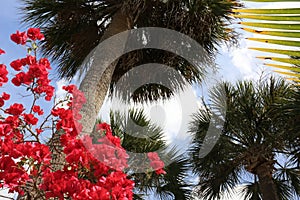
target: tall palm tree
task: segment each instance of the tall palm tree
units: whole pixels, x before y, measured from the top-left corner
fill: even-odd
[[[190,150],[191,160],[195,174],[199,176],[199,181],[197,189],[199,196],[209,200],[219,198],[222,193],[230,190],[240,184],[244,186],[243,192],[247,199],[256,200],[273,200],[296,199],[300,197],[299,143],[300,130],[296,126],[296,115],[287,108],[288,102],[296,99],[294,94],[295,88],[281,79],[270,78],[269,80],[262,79],[256,84],[250,81],[238,82],[235,86],[229,83],[225,83],[213,90],[212,95],[216,99],[212,99],[212,104],[208,105],[207,109],[199,110],[192,123],[191,132],[194,133],[194,139]],[[217,110],[223,108],[216,94],[221,92],[225,92],[227,108],[223,127],[216,125],[213,130],[222,132],[220,137],[213,149],[208,155],[202,158],[199,151],[204,143],[204,139],[207,131],[212,114],[208,107],[211,107]],[[215,140],[215,138],[210,138],[210,140]]]
[[[259,56],[260,59],[275,61],[280,63],[266,63],[265,65],[277,68],[279,73],[286,75],[295,82],[300,82],[300,67],[300,51],[296,49],[300,46],[299,37],[300,39],[300,24],[299,26],[300,18],[300,7],[296,8],[258,9],[253,6],[253,8],[239,9],[233,11],[240,14],[234,16],[248,21],[240,22],[243,26],[242,30],[261,35],[263,37],[252,37],[247,39],[268,44],[263,47],[251,47],[251,49],[268,53],[273,53],[275,56]],[[297,0],[250,0],[258,3],[256,5],[262,2],[300,2]],[[271,44],[282,45],[273,48],[267,45]],[[279,38],[270,38],[265,36],[275,36]],[[292,51],[290,47],[294,48]]]
[[[189,36],[200,44],[207,51],[212,55],[215,51],[217,46],[222,42],[233,41],[235,37],[235,33],[226,26],[230,19],[231,10],[240,6],[239,1],[225,0],[169,0],[165,1],[161,0],[127,0],[123,1],[111,0],[64,0],[60,1],[54,0],[24,0],[24,5],[22,8],[24,15],[23,21],[32,26],[41,27],[45,34],[46,40],[43,42],[42,49],[45,55],[52,56],[54,60],[58,62],[58,71],[61,77],[71,78],[80,70],[85,69],[82,63],[91,51],[95,47],[102,41],[116,34],[133,28],[148,27],[159,27],[171,29],[180,32]],[[90,133],[96,119],[96,115],[100,108],[110,86],[117,82],[120,77],[130,69],[137,65],[149,62],[156,62],[168,64],[181,73],[188,82],[194,82],[201,81],[204,70],[193,67],[187,61],[180,57],[166,52],[162,52],[158,50],[150,49],[143,51],[139,50],[129,53],[113,63],[107,68],[100,79],[95,74],[97,66],[88,70],[81,84],[80,88],[83,92],[95,94],[95,99],[89,98],[82,112],[83,116],[83,129]],[[151,100],[155,99],[159,96],[170,96],[172,92],[168,88],[160,87],[154,84],[144,85],[141,93],[132,99],[144,99],[147,90]],[[181,88],[182,84],[178,83],[176,88]]]

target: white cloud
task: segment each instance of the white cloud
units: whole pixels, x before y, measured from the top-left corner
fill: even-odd
[[[249,51],[247,47],[246,47],[239,49],[235,49],[234,51],[230,52],[230,57],[231,55],[233,65],[240,71],[243,77],[247,77],[252,76],[254,71],[256,71],[252,68],[256,67],[254,65],[254,61],[253,57]]]
[[[56,98],[59,98],[57,99],[65,97],[66,93],[67,94],[65,90],[62,89],[62,87],[68,85],[69,83],[70,82],[64,79],[62,79],[56,82],[56,89],[57,87],[56,91],[55,96],[56,94]]]
[[[262,62],[255,57],[255,52],[249,49],[250,45],[245,39],[241,39],[240,47],[233,47],[229,49],[225,47],[220,49],[221,53],[218,57],[217,62],[220,67],[219,73],[215,76],[220,76],[220,80],[229,81],[233,83],[239,80],[250,79],[257,79],[259,75],[258,71],[262,70],[261,69]]]

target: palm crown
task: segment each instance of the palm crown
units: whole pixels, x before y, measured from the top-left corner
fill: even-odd
[[[262,80],[256,85],[251,82],[239,82],[234,86],[228,83],[224,83],[221,87],[217,87],[213,94],[217,94],[223,91],[226,95],[227,112],[223,127],[215,126],[214,131],[220,131],[221,135],[211,152],[204,158],[200,157],[200,152],[209,124],[212,113],[207,110],[200,110],[193,121],[191,130],[194,134],[193,144],[191,150],[191,157],[194,171],[200,178],[198,192],[206,199],[220,198],[221,194],[240,184],[245,184],[244,192],[249,199],[291,199],[300,195],[299,162],[299,149],[298,145],[299,135],[299,129],[296,128],[296,117],[284,108],[288,105],[284,98],[295,99],[293,88],[282,80],[276,80],[272,78],[269,80]],[[220,101],[215,99],[210,106],[216,109],[221,108]],[[217,138],[213,137],[209,140],[214,140]],[[214,95],[217,99],[218,95]]]
[[[232,9],[240,6],[237,1],[225,0],[196,0],[192,1],[188,0],[149,1],[141,0],[127,0],[123,1],[107,0],[65,0],[61,1],[51,0],[25,0],[23,10],[25,14],[23,20],[28,24],[42,28],[46,39],[43,43],[42,50],[45,55],[50,56],[57,62],[60,76],[66,78],[72,78],[76,73],[85,67],[81,64],[91,51],[100,43],[112,20],[112,16],[118,11],[122,11],[127,18],[128,28],[153,27],[159,27],[168,28],[180,32],[189,36],[199,43],[211,56],[215,51],[217,46],[222,42],[233,42],[236,36],[235,32],[228,28],[227,25],[231,18],[229,16]],[[181,73],[188,82],[193,82],[200,81],[204,72],[190,65],[187,61],[180,57],[167,52],[151,49],[134,51],[123,56],[118,62],[111,81],[113,90],[113,84],[117,82],[122,75],[135,66],[146,63],[151,62],[167,64]],[[164,88],[151,85],[145,87],[138,99],[146,95],[147,90],[151,90],[155,100],[160,95],[155,93],[158,89],[168,96],[172,92]],[[176,87],[181,87],[183,83],[179,82]]]

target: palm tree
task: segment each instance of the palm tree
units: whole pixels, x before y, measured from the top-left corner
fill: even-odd
[[[192,165],[194,173],[199,177],[199,181],[197,185],[197,193],[204,199],[218,199],[222,193],[227,191],[240,184],[244,185],[243,193],[246,194],[246,199],[257,200],[273,200],[296,199],[300,197],[299,143],[300,130],[296,125],[296,114],[288,109],[289,101],[294,102],[296,98],[294,94],[295,88],[281,79],[275,79],[271,77],[269,80],[263,78],[256,83],[249,81],[239,82],[235,85],[228,83],[224,83],[212,91],[212,104],[201,110],[195,116],[191,128],[191,132],[195,134],[190,151]],[[200,150],[204,143],[204,139],[213,113],[207,107],[211,107],[218,111],[223,107],[219,103],[218,94],[223,91],[226,95],[226,104],[227,108],[223,127],[216,125],[213,130],[222,132],[220,137],[213,149],[206,157],[200,157]],[[215,138],[210,138],[210,140],[215,140]]]
[[[247,38],[250,40],[267,43],[266,47],[253,47],[250,49],[257,50],[263,52],[272,53],[276,55],[272,56],[261,56],[257,58],[266,60],[270,60],[274,61],[279,62],[278,64],[270,63],[266,63],[265,65],[277,68],[279,73],[289,76],[292,80],[296,82],[300,82],[299,77],[300,67],[300,51],[296,49],[300,44],[299,40],[297,40],[300,36],[300,28],[299,24],[300,20],[300,8],[289,8],[281,9],[283,8],[273,9],[264,9],[249,8],[245,9],[238,9],[233,11],[237,13],[241,13],[234,16],[243,19],[247,19],[248,21],[240,23],[243,25],[243,30],[253,33],[262,35],[264,37],[258,38]],[[262,2],[299,2],[296,0],[251,0],[259,3]],[[268,44],[282,45],[275,48],[268,47]],[[279,38],[266,38],[265,36],[275,36]],[[291,47],[295,49],[291,51]],[[255,28],[248,28],[253,27]]]
[[[225,0],[213,0],[209,1],[203,0],[175,0],[159,1],[131,0],[120,1],[114,0],[64,0],[60,1],[54,0],[24,0],[24,5],[22,8],[24,15],[23,21],[32,26],[41,27],[45,35],[46,39],[43,43],[42,48],[44,54],[52,57],[58,64],[58,71],[61,77],[72,78],[79,70],[86,70],[82,64],[84,60],[94,48],[102,41],[116,34],[130,29],[144,27],[161,27],[178,31],[189,36],[200,44],[211,56],[215,51],[217,46],[222,42],[234,41],[236,34],[226,26],[230,19],[231,10],[240,6],[239,1]],[[87,132],[91,132],[97,113],[100,109],[109,87],[113,87],[122,75],[138,64],[153,62],[168,64],[181,73],[188,82],[200,82],[205,69],[198,69],[190,65],[187,61],[180,57],[166,52],[152,49],[143,51],[139,50],[126,54],[112,64],[105,71],[100,80],[95,73],[97,66],[88,70],[81,84],[80,89],[87,94],[91,93],[95,94],[95,99],[89,98],[82,112],[83,116],[82,122],[84,126],[83,130]],[[170,96],[172,92],[168,88],[160,87],[154,84],[149,84],[140,89],[141,93],[134,98],[135,100],[144,99],[147,91],[151,99],[156,99],[160,96]],[[182,84],[179,83],[174,87],[181,88]]]

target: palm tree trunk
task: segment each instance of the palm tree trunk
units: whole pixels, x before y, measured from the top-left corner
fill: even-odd
[[[260,185],[259,183],[259,185],[262,195],[262,199],[265,200],[279,200],[278,194],[276,188],[276,186],[274,182],[272,177],[272,173],[273,165],[269,166],[271,165],[268,163],[263,163],[263,164],[257,167],[256,169],[256,173],[258,176]]]
[[[82,127],[82,134],[90,134],[92,131],[96,121],[97,116],[105,98],[107,94],[112,78],[113,73],[118,61],[117,60],[112,63],[109,63],[109,67],[105,69],[100,69],[103,67],[96,65],[92,65],[88,71],[81,84],[79,89],[84,93],[87,100],[82,109],[81,110],[82,117],[81,121]],[[101,42],[112,36],[125,31],[131,29],[131,23],[129,23],[129,17],[124,14],[120,8],[112,18],[111,23],[107,30],[101,39]],[[114,45],[110,45],[112,46],[110,51],[113,53],[114,51]],[[124,40],[124,45],[126,42]],[[101,78],[98,77],[101,75]]]

